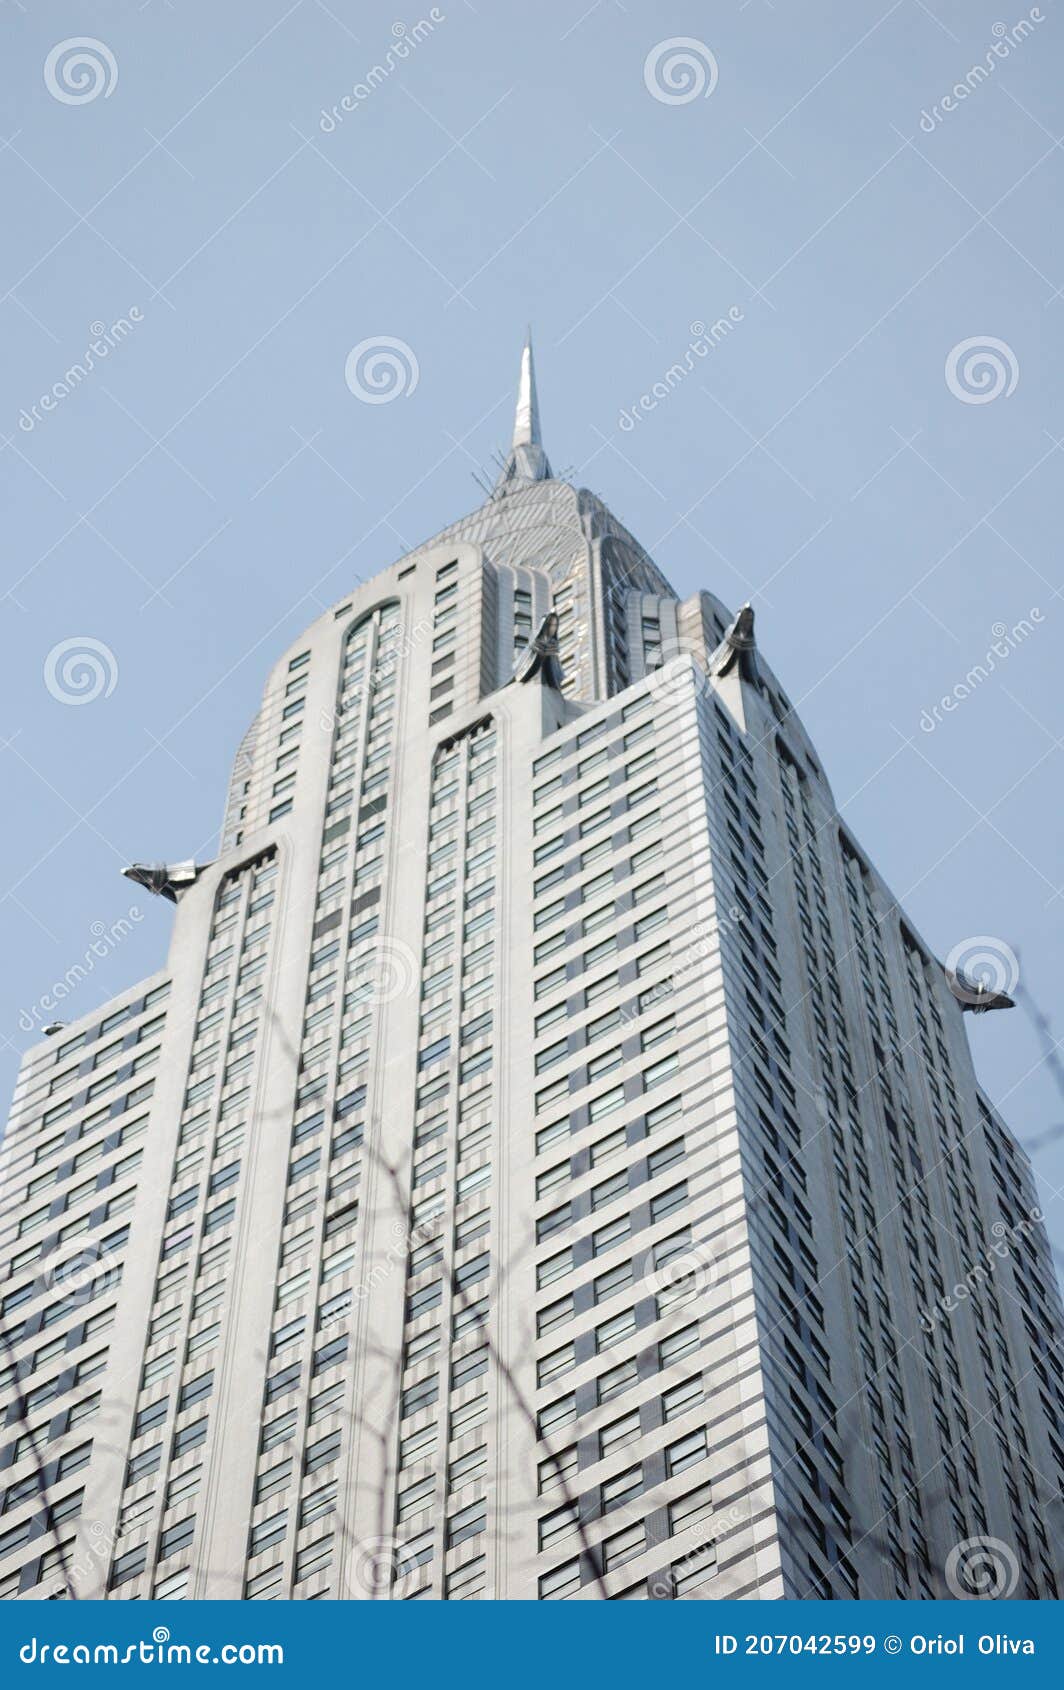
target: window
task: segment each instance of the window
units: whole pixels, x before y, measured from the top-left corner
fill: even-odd
[[[637,1463],[620,1474],[605,1481],[601,1488],[601,1497],[603,1513],[628,1504],[639,1495],[643,1487],[643,1471],[641,1463]]]
[[[599,1458],[603,1459],[640,1437],[640,1418],[638,1409],[631,1412],[612,1422],[599,1432]]]
[[[465,1507],[450,1518],[447,1529],[447,1547],[450,1549],[485,1530],[486,1522],[486,1499],[481,1499]]]
[[[331,1533],[303,1547],[297,1553],[295,1565],[294,1582],[299,1583],[328,1567],[331,1562],[332,1554],[333,1537]]]
[[[571,1501],[539,1521],[539,1548],[542,1550],[577,1533],[579,1529],[579,1504]]]
[[[203,1443],[206,1439],[208,1422],[206,1416],[176,1433],[173,1440],[172,1453],[175,1458],[191,1449]]]
[[[92,1443],[85,1443],[70,1451],[60,1459],[57,1468],[57,1478],[64,1478],[79,1470],[87,1464],[91,1454]],[[159,1445],[156,1450],[148,1453],[158,1455]],[[5,1501],[5,1508],[12,1504]]]
[[[195,1516],[191,1516],[165,1529],[160,1536],[157,1560],[162,1561],[190,1544],[193,1538],[195,1529]]]
[[[346,1358],[348,1344],[347,1335],[332,1340],[315,1351],[313,1356],[312,1367],[312,1373],[316,1374],[338,1363]]]
[[[687,1199],[687,1183],[683,1181],[652,1199],[650,1207],[650,1221],[654,1224],[683,1206]]]
[[[285,1536],[287,1525],[287,1510],[284,1509],[263,1520],[253,1527],[250,1535],[248,1552],[250,1557],[256,1555],[268,1547],[282,1540]]]
[[[248,1599],[262,1599],[267,1597],[275,1590],[280,1592],[283,1581],[283,1569],[280,1563],[267,1569],[247,1581],[244,1593]]]
[[[648,1158],[647,1166],[648,1178],[652,1179],[669,1167],[683,1159],[685,1148],[685,1140],[681,1137],[651,1154]]]
[[[568,1118],[563,1116],[561,1119],[537,1131],[535,1143],[537,1156],[553,1144],[569,1136],[570,1130]]]
[[[595,1330],[595,1345],[597,1353],[601,1353],[632,1335],[636,1330],[636,1318],[634,1309],[628,1309],[616,1315],[609,1320],[599,1325]]]
[[[147,1557],[147,1545],[142,1545],[117,1557],[113,1564],[108,1587],[114,1589],[138,1576],[145,1568]]]
[[[451,1372],[451,1386],[453,1390],[458,1390],[486,1372],[488,1367],[488,1351],[486,1346],[474,1351],[454,1363]]]
[[[435,1453],[437,1441],[437,1429],[435,1425],[429,1425],[403,1439],[400,1448],[400,1467],[407,1467],[419,1461],[431,1458]]]
[[[537,1267],[537,1288],[541,1289],[572,1271],[573,1263],[573,1255],[571,1246],[543,1260]]]
[[[435,1494],[435,1476],[431,1474],[399,1493],[397,1500],[397,1518],[399,1523],[404,1523],[431,1505]]]
[[[438,1306],[442,1298],[442,1280],[437,1279],[413,1292],[407,1300],[406,1321],[414,1321],[422,1314]]]
[[[275,1491],[286,1486],[291,1473],[292,1459],[290,1455],[260,1475],[256,1483],[254,1495],[255,1504],[260,1502]]]
[[[624,1214],[592,1234],[592,1254],[597,1257],[607,1251],[619,1242],[629,1238],[631,1231],[631,1217]]]
[[[308,1474],[332,1463],[339,1456],[341,1444],[341,1433],[336,1431],[308,1446],[304,1461],[304,1471]],[[295,1415],[293,1410],[292,1424],[294,1428]]]
[[[212,1390],[213,1382],[213,1370],[209,1370],[184,1386],[179,1396],[178,1407],[179,1412],[208,1396]]]
[[[709,1484],[705,1484],[670,1505],[668,1513],[670,1534],[674,1535],[700,1522],[712,1514],[712,1503],[711,1488]]]
[[[543,1386],[571,1369],[575,1364],[575,1348],[572,1342],[552,1352],[537,1363],[537,1385]]]
[[[487,1462],[487,1445],[480,1445],[455,1461],[449,1469],[448,1482],[452,1490],[470,1483],[484,1475]]]
[[[634,1275],[633,1262],[627,1261],[618,1264],[607,1272],[596,1277],[593,1283],[593,1300],[596,1305],[633,1283]]]
[[[571,1176],[570,1162],[568,1158],[566,1160],[545,1171],[537,1176],[536,1185],[536,1198],[540,1199],[559,1187],[568,1183]]]
[[[699,1324],[695,1322],[660,1341],[659,1348],[659,1364],[663,1369],[699,1347]]]
[[[572,1319],[574,1314],[574,1299],[572,1293],[544,1307],[537,1313],[537,1336],[543,1336]]]
[[[717,1552],[715,1543],[710,1543],[693,1551],[680,1562],[672,1566],[673,1588],[675,1596],[679,1597],[698,1587],[715,1574],[717,1565]]]
[[[538,1472],[538,1490],[541,1495],[561,1484],[575,1478],[577,1474],[579,1465],[577,1445],[573,1445],[556,1455],[548,1457],[539,1463]]]
[[[605,1571],[611,1571],[633,1559],[644,1551],[646,1547],[645,1523],[640,1521],[607,1539],[602,1545],[603,1565]]]
[[[17,1527],[5,1533],[0,1538],[0,1555],[4,1558],[25,1546],[29,1539],[33,1524],[32,1518],[27,1518]]]
[[[400,1404],[401,1417],[404,1418],[434,1403],[438,1396],[438,1381],[434,1377],[413,1385],[403,1392]]]
[[[621,1065],[622,1057],[621,1046],[615,1046],[595,1057],[589,1061],[587,1071],[588,1083],[593,1083]]]
[[[301,1364],[297,1361],[276,1373],[266,1381],[264,1400],[268,1404],[298,1386],[301,1372]]]
[[[618,1085],[594,1099],[590,1102],[588,1111],[590,1123],[594,1124],[612,1113],[624,1104],[624,1085]]]
[[[633,934],[636,941],[641,941],[644,936],[666,922],[668,918],[667,908],[663,906],[639,920],[634,925]]]
[[[653,1249],[654,1270],[659,1270],[669,1262],[688,1253],[691,1248],[690,1228],[685,1227],[663,1239]]]
[[[264,1452],[280,1443],[284,1442],[291,1436],[296,1424],[297,1412],[296,1408],[292,1408],[284,1414],[269,1422],[264,1426],[260,1443],[260,1453]]]
[[[448,1598],[454,1600],[463,1600],[473,1598],[483,1593],[486,1585],[486,1557],[480,1554],[470,1561],[455,1569],[446,1578],[446,1593]]]
[[[139,1411],[135,1419],[133,1429],[134,1439],[151,1427],[161,1423],[166,1419],[169,1405],[167,1398],[149,1405]]]
[[[574,1593],[580,1588],[581,1581],[580,1562],[578,1557],[540,1576],[538,1590],[540,1599],[563,1599]]]
[[[671,1477],[706,1457],[708,1452],[706,1432],[705,1428],[699,1428],[665,1450],[667,1476]]]
[[[576,1420],[576,1395],[571,1393],[541,1410],[536,1418],[539,1438],[547,1438],[554,1432]]]
[[[592,1212],[599,1210],[610,1203],[620,1195],[628,1191],[629,1178],[627,1169],[622,1169],[608,1179],[593,1187],[591,1191],[591,1206]]]
[[[598,1167],[618,1154],[622,1154],[627,1149],[627,1135],[625,1127],[621,1127],[602,1138],[592,1145],[590,1157],[592,1168]]]
[[[602,1374],[597,1383],[597,1401],[601,1404],[622,1393],[637,1381],[638,1371],[636,1358],[633,1357]]]
[[[538,1052],[535,1061],[535,1072],[539,1074],[559,1062],[564,1060],[568,1051],[568,1040],[564,1038]]]
[[[567,1202],[539,1219],[536,1224],[536,1235],[538,1243],[551,1236],[557,1231],[569,1225],[572,1219],[572,1205]]]

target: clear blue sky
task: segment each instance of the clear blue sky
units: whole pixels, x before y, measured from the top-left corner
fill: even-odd
[[[534,322],[546,443],[556,467],[600,492],[685,594],[705,584],[731,603],[753,598],[761,641],[816,740],[845,816],[937,952],[984,933],[1017,951],[1024,981],[1064,1035],[1058,980],[1064,923],[1061,781],[1060,349],[1064,307],[1061,17],[1045,0],[1026,40],[1000,36],[1031,13],[985,0],[847,0],[676,6],[637,0],[507,7],[457,0],[402,16],[419,41],[388,60],[398,14],[372,0],[187,0],[33,6],[3,0],[3,293],[4,775],[9,821],[1,836],[4,1076],[13,1076],[23,1014],[139,898],[145,917],[68,1003],[73,1017],[164,962],[170,915],[118,877],[125,861],[210,854],[231,759],[273,658],[323,607],[480,500],[473,475],[506,440],[521,334]],[[1017,1011],[973,1022],[979,1072],[1024,1141],[1064,1121],[1064,1104],[1024,1015]],[[351,347],[381,336],[403,341],[417,362],[417,383],[389,403],[362,403],[344,381]],[[618,421],[730,306],[742,316],[711,356],[630,429]],[[85,637],[101,643],[104,689],[90,704],[67,704],[48,654]],[[929,733],[920,719],[984,657],[995,635],[1036,611],[1034,630]],[[952,349],[991,337],[1000,374],[982,388],[945,376]],[[127,320],[116,346],[48,410],[39,406],[104,325]],[[1064,1143],[1038,1154],[1053,1232],[1064,1240]],[[694,38],[693,84],[670,80],[667,41]],[[96,72],[51,50],[87,35]],[[342,121],[320,119],[368,79]]]

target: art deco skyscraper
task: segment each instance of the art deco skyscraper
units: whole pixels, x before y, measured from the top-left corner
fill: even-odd
[[[951,984],[838,816],[814,749],[756,644],[749,610],[734,617],[707,591],[681,602],[643,550],[595,496],[553,477],[540,438],[530,347],[525,349],[513,447],[487,502],[324,614],[277,662],[236,760],[217,861],[133,871],[175,909],[166,967],[27,1052],[3,1153],[5,1384],[0,1581],[3,1596],[435,1598],[920,1596],[1059,1593],[1061,1311],[1026,1160],[976,1084],[963,1025],[964,982]]]

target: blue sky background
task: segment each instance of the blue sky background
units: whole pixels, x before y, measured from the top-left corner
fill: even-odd
[[[138,901],[144,917],[68,1002],[72,1018],[164,962],[170,915],[118,877],[126,861],[211,853],[231,759],[273,658],[323,607],[481,500],[475,481],[507,438],[521,334],[534,323],[546,444],[556,467],[600,492],[684,593],[708,585],[730,603],[754,599],[761,642],[816,740],[846,818],[939,955],[969,936],[991,935],[1017,951],[1024,984],[1064,1036],[1058,981],[1062,944],[1060,404],[1064,269],[1061,16],[1046,0],[1030,33],[950,112],[940,101],[1028,11],[983,0],[664,3],[504,6],[448,0],[418,43],[331,132],[320,121],[428,11],[319,0],[197,0],[33,5],[2,0],[3,347],[4,697],[0,931],[6,967],[0,1018],[6,1090],[37,998]],[[1064,1104],[1032,1022],[1016,1011],[971,1022],[979,1073],[1025,1142],[1064,1122]],[[386,404],[361,403],[344,380],[351,347],[384,336],[405,342],[406,390]],[[647,88],[647,54],[676,37],[694,38],[710,94],[670,103]],[[742,319],[696,371],[629,429],[618,421],[687,351],[693,331],[736,307]],[[57,99],[43,74],[51,49],[77,36],[103,43],[97,98]],[[74,705],[44,670],[58,645],[101,641],[107,691]],[[960,707],[927,732],[920,719],[982,659],[996,636],[1036,610],[1041,620]],[[992,336],[1008,390],[959,398],[945,378],[952,349]],[[126,317],[131,331],[51,412],[31,412],[104,325]],[[1051,1228],[1064,1241],[1064,1139],[1037,1153]]]

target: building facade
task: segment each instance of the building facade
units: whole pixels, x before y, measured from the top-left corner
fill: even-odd
[[[280,656],[235,762],[217,861],[130,871],[175,908],[166,968],[26,1053],[2,1153],[4,1427],[0,1439],[0,1594],[5,1598],[749,1598],[1060,1595],[1061,1307],[1026,1159],[976,1084],[957,993],[838,816],[815,751],[756,643],[749,611],[733,616],[708,592],[680,601],[644,551],[595,497],[553,477],[541,443],[530,348],[525,348],[513,448],[485,505],[354,592]]]

